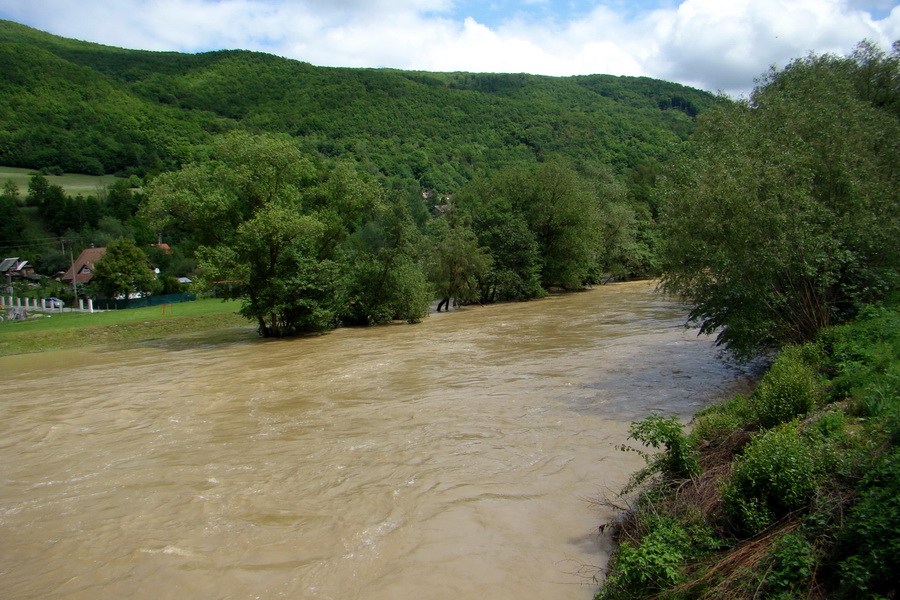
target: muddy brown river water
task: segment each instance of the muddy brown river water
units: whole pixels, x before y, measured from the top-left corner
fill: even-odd
[[[688,418],[699,408],[748,385],[749,373],[718,358],[710,339],[683,328],[684,308],[654,293],[652,282],[614,284],[527,303],[465,308],[429,316],[422,324],[339,330],[321,336],[275,341],[260,340],[247,328],[97,350],[0,357],[0,597],[11,599],[33,598],[244,599],[256,598],[389,599],[590,599],[597,586],[590,579],[605,562],[609,544],[596,527],[614,516],[590,501],[621,488],[641,463],[637,455],[615,449],[624,442],[630,422],[654,412]]]

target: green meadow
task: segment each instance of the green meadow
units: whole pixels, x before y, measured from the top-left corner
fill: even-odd
[[[100,176],[68,173],[61,175],[44,175],[48,182],[52,185],[59,185],[65,190],[66,194],[74,197],[80,194],[84,196],[92,195],[97,196],[100,191],[113,184],[116,180],[121,179],[113,175],[106,175]],[[24,198],[28,192],[28,185],[31,178],[37,171],[30,169],[0,166],[0,185],[10,180],[18,187],[20,198]]]
[[[0,356],[155,339],[178,334],[254,325],[237,313],[239,302],[210,299],[206,299],[185,303],[126,310],[89,313],[44,313],[49,316],[36,316],[23,321],[0,321]]]

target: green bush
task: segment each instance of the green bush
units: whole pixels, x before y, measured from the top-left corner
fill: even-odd
[[[831,376],[832,396],[836,399],[850,397],[856,400],[867,396],[866,390],[882,387],[895,395],[900,396],[900,342],[900,309],[876,306],[865,308],[854,323],[824,330],[819,340],[830,356],[825,366]],[[878,416],[868,413],[870,406],[856,406],[857,412],[863,416]]]
[[[649,507],[641,512],[642,529],[646,532],[638,539],[623,540],[619,545],[611,562],[610,574],[602,591],[596,596],[597,600],[612,600],[618,598],[645,597],[676,584],[684,578],[684,566],[717,549],[716,540],[710,527],[697,515],[683,519],[660,513]]]
[[[813,543],[802,534],[794,532],[782,536],[774,543],[771,556],[773,560],[771,568],[765,573],[764,590],[766,598],[776,598],[780,599],[809,597],[806,592],[819,560],[819,556]]]
[[[644,446],[656,449],[664,448],[664,452],[654,455],[641,452],[648,466],[633,477],[633,485],[638,484],[657,472],[668,479],[683,479],[693,477],[699,469],[695,453],[677,417],[673,416],[666,418],[655,414],[632,424],[629,431],[629,439],[640,441]],[[625,450],[634,450],[625,446]]]
[[[881,458],[878,463],[864,478],[857,489],[858,501],[851,510],[846,524],[835,547],[835,554],[839,564],[842,592],[845,597],[859,598],[896,597],[898,592],[898,574],[900,570],[900,449],[896,449]]]
[[[743,455],[736,459],[734,469],[723,490],[723,503],[726,510],[739,526],[752,533],[760,531],[788,513],[806,506],[826,474],[826,455],[823,445],[800,433],[797,423],[789,423],[774,428],[756,437],[747,447]]]
[[[787,347],[776,359],[761,381],[751,400],[752,405],[760,426],[767,429],[808,414],[815,406],[822,395],[810,359],[816,355],[809,345]]]
[[[818,414],[812,423],[811,431],[820,436],[822,440],[829,440],[842,445],[848,441],[847,430],[847,421],[843,412],[832,411],[830,410]]]

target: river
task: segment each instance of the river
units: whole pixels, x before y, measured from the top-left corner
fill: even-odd
[[[736,365],[719,360],[711,340],[683,327],[685,308],[654,293],[653,283],[635,281],[524,303],[462,308],[429,316],[422,324],[346,329],[290,340],[260,340],[247,328],[107,348],[0,357],[3,391],[0,405],[0,585],[3,598],[248,599],[252,598],[393,599],[590,599],[597,586],[591,579],[605,562],[609,544],[596,527],[615,515],[591,501],[619,490],[642,463],[636,454],[619,451],[631,422],[654,412],[687,418],[709,402],[747,387],[750,375]]]

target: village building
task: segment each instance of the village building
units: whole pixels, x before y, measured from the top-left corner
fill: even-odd
[[[0,276],[7,279],[32,278],[36,274],[33,266],[29,264],[27,260],[23,260],[18,257],[4,258],[0,263]]]
[[[87,248],[83,250],[62,277],[62,281],[71,285],[75,282],[80,285],[84,285],[89,283],[93,276],[95,265],[106,253],[106,247],[100,248]]]

